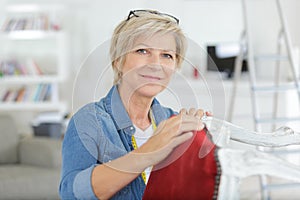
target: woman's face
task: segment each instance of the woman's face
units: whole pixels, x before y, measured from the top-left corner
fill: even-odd
[[[129,92],[134,92],[140,95],[149,97],[153,97],[166,88],[176,67],[176,45],[175,40],[173,35],[169,34],[163,35],[155,35],[149,38],[145,38],[141,37],[135,41],[133,49],[126,56],[124,64],[122,68],[123,77],[122,75],[121,85],[130,90]]]

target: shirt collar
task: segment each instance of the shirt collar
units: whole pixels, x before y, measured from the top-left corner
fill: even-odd
[[[105,99],[105,104],[107,111],[112,117],[116,125],[118,130],[126,128],[133,125],[124,106],[122,101],[121,100],[117,87],[117,85],[114,85],[109,92]]]
[[[124,106],[118,91],[117,85],[114,85],[111,89],[108,94],[105,98],[105,106],[107,111],[112,117],[115,123],[118,130],[123,129],[130,127],[134,127],[133,126],[132,122]],[[154,116],[153,115],[156,124],[158,125],[161,121],[166,119],[168,117],[167,115],[160,104],[157,99],[154,99],[151,106],[152,111]]]

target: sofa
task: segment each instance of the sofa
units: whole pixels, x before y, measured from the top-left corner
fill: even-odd
[[[0,199],[6,199],[4,200],[15,199],[20,200],[25,199],[32,200],[36,199],[40,200],[45,199],[59,199],[58,190],[60,177],[61,157],[61,140],[57,139],[52,139],[48,137],[43,137],[29,136],[21,138],[17,131],[15,122],[8,116],[0,116],[0,195]]]

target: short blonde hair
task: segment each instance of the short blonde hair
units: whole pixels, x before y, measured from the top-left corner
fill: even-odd
[[[114,73],[114,84],[118,83],[122,76],[122,74],[120,70],[120,66],[124,65],[126,55],[133,47],[133,45],[136,39],[142,36],[145,37],[150,37],[156,34],[164,34],[169,33],[173,34],[176,44],[176,60],[177,68],[180,68],[184,58],[186,49],[186,39],[181,29],[177,23],[169,17],[163,15],[157,14],[157,11],[151,11],[155,13],[148,12],[144,12],[138,16],[133,16],[124,20],[115,28],[111,41],[110,51],[111,61],[112,66]]]

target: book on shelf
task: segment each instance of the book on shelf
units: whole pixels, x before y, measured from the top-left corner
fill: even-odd
[[[0,72],[2,76],[11,75],[42,75],[44,74],[41,68],[35,60],[31,58],[29,58],[25,61],[27,62],[21,62],[15,59],[2,60],[0,63]]]
[[[40,84],[33,84],[35,85],[31,85],[28,90],[26,95],[26,99],[24,100],[29,101],[34,101],[35,95],[36,97],[36,92],[39,85]]]
[[[43,84],[40,91],[39,98],[38,96],[38,101],[45,101],[50,100],[50,93],[51,89],[50,91],[51,85],[49,84]]]
[[[19,63],[18,67],[22,75],[24,75],[28,74],[28,71],[26,67],[23,63]]]
[[[35,60],[31,58],[27,59],[26,65],[28,70],[30,71],[28,72],[32,75],[42,75],[43,73],[41,69]]]
[[[60,30],[60,26],[57,20],[52,20],[48,15],[43,13],[40,13],[33,16],[21,17],[7,17],[1,27],[1,31],[3,32],[20,31],[24,31],[28,30],[33,31],[33,30],[44,31],[58,31]]]
[[[14,100],[16,102],[22,102],[24,99],[24,97],[26,89],[25,87],[20,87],[22,88],[18,89]]]
[[[50,84],[38,84],[35,86],[28,87],[23,86],[16,89],[17,88],[10,89],[6,89],[1,95],[1,101],[4,102],[40,102],[51,101],[52,99],[52,85]]]
[[[17,94],[16,90],[12,90],[14,89],[10,90],[10,92],[8,98],[7,97],[6,102],[14,102],[16,98]]]
[[[51,84],[47,84],[46,86],[46,90],[42,97],[42,101],[51,101],[52,87],[52,85]]]
[[[2,102],[4,102],[8,101],[10,94],[11,96],[12,91],[10,90],[6,90],[1,99]]]
[[[35,95],[33,101],[37,102],[38,101],[39,101],[40,94],[42,89],[42,84],[39,84],[37,87],[36,92],[35,90]]]
[[[37,87],[36,92],[35,90],[35,95],[33,101],[37,102],[39,101],[43,101],[50,100],[47,98],[51,95],[49,94],[50,92],[49,86],[51,89],[51,84],[39,84]]]
[[[18,89],[7,89],[4,94],[1,98],[2,102],[19,102],[23,101],[24,95],[24,93],[26,89],[23,87],[22,87]]]
[[[17,31],[24,30],[24,28],[26,25],[26,19],[22,19],[18,20],[18,22],[16,24],[15,30]]]

